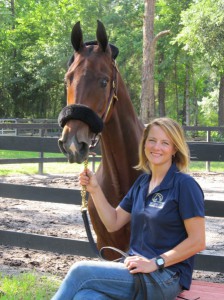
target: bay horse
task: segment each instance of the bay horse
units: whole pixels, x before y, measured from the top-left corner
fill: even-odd
[[[112,206],[116,207],[127,192],[140,173],[133,168],[138,163],[138,148],[144,126],[138,118],[131,101],[126,87],[115,63],[119,50],[113,45],[108,43],[108,37],[103,23],[97,21],[96,41],[84,43],[82,29],[79,21],[74,25],[71,35],[71,42],[75,51],[69,62],[69,67],[65,77],[65,82],[67,86],[67,106],[63,108],[58,119],[60,124],[63,128],[62,134],[59,140],[59,146],[61,150],[67,157],[69,162],[81,163],[87,159],[89,154],[89,148],[95,137],[101,134],[101,141],[100,139],[102,159],[99,167],[96,173],[97,179],[107,199]],[[108,233],[101,221],[94,206],[92,199],[89,196],[88,203],[88,209],[93,228],[97,237],[97,245],[98,249],[104,246],[114,246],[126,252],[129,244],[130,230],[130,225],[125,226],[117,232]],[[114,259],[116,256],[111,253],[106,255],[108,259]]]

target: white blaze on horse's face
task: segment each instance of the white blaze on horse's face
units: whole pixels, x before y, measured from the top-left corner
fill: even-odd
[[[69,150],[74,153],[75,153],[76,149],[74,142],[73,141],[70,145]]]

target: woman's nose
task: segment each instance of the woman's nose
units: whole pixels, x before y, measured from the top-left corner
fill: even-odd
[[[156,149],[160,149],[161,145],[159,142],[155,142],[154,147]]]

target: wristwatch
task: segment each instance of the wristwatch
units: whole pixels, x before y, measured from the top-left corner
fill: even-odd
[[[157,265],[159,270],[162,270],[164,267],[165,263],[164,259],[160,256],[159,256],[155,258],[156,265]]]

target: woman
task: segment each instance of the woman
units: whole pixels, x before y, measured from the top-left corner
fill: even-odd
[[[145,128],[139,148],[139,162],[136,168],[145,172],[136,181],[117,208],[113,208],[106,199],[93,173],[88,170],[80,174],[80,184],[85,185],[93,200],[102,221],[109,232],[117,231],[131,220],[131,231],[130,248],[128,252],[128,256],[123,263],[109,262],[81,262],[73,265],[53,299],[58,300],[81,299],[90,300],[105,300],[109,299],[130,300],[134,293],[134,274],[139,273],[145,274],[144,277],[147,289],[148,299],[153,300],[168,299],[175,299],[182,289],[190,289],[193,269],[194,255],[205,248],[204,198],[201,188],[193,178],[185,173],[188,169],[189,153],[182,129],[178,123],[168,118],[159,118],[154,120]],[[142,299],[143,295],[139,293],[138,299]]]

